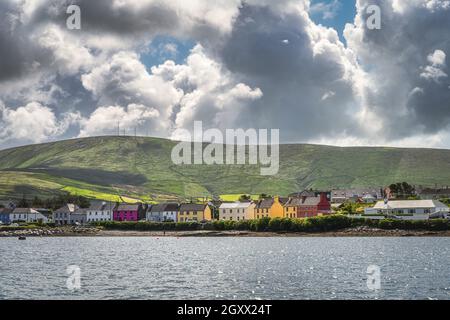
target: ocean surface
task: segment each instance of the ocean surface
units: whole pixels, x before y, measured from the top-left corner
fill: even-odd
[[[13,238],[0,238],[0,299],[288,299],[450,299],[450,238],[208,238],[104,237],[30,238],[23,242]]]

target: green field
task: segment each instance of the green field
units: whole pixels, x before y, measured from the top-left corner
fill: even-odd
[[[261,176],[257,165],[188,165],[178,166],[173,164],[170,157],[171,150],[175,143],[166,139],[135,137],[93,137],[20,147],[0,151],[0,198],[31,197],[35,195],[46,197],[62,192],[66,192],[98,199],[117,200],[121,196],[126,201],[144,200],[149,202],[154,201],[220,196],[229,201],[234,201],[241,194],[257,195],[261,193],[286,195],[307,188],[329,189],[334,188],[365,187],[381,187],[395,182],[404,181],[418,185],[450,185],[450,151],[429,149],[363,148],[344,148],[301,144],[280,146],[280,170],[276,176]]]

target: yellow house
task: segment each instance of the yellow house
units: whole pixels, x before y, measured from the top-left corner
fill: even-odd
[[[181,204],[178,215],[177,222],[188,222],[199,221],[197,222],[206,221],[212,221],[212,214],[211,210],[209,206],[205,204],[196,204],[190,203],[188,204]]]
[[[265,217],[274,218],[282,218],[284,215],[284,211],[283,204],[288,200],[277,196],[276,197],[262,200],[258,201],[255,207],[254,212],[254,219],[260,219]]]
[[[290,198],[284,205],[283,209],[284,209],[283,217],[286,218],[297,218],[298,204],[299,199],[297,198]]]

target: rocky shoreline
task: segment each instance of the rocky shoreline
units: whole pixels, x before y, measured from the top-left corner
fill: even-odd
[[[208,230],[186,231],[137,231],[105,230],[100,228],[90,227],[67,227],[41,228],[14,230],[0,230],[0,237],[52,237],[83,236],[90,237],[94,236],[101,237],[450,237],[450,231],[432,231],[410,230],[387,230],[372,228],[364,226],[360,227],[345,229],[337,231],[308,233],[286,232],[264,232],[242,231],[214,231]]]
[[[0,237],[41,237],[64,236],[94,236],[98,234],[101,230],[96,228],[84,227],[56,227],[54,228],[36,228],[30,229],[8,230],[0,230]]]

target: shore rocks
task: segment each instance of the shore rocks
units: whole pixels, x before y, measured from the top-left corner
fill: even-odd
[[[74,227],[68,226],[70,227],[40,228],[31,229],[11,230],[0,230],[0,237],[18,237],[22,236],[29,237],[55,236],[88,235],[93,235],[97,234],[100,230],[96,228],[84,227]]]

